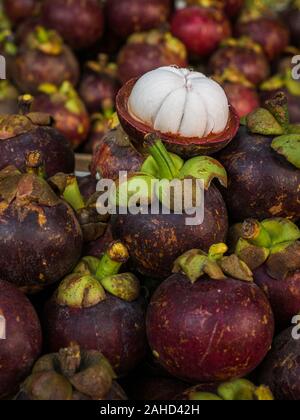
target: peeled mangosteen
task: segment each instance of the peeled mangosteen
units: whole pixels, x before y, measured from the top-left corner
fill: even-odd
[[[187,66],[187,54],[185,46],[179,40],[175,38],[169,33],[155,30],[149,32],[133,34],[128,40],[126,45],[120,50],[117,61],[118,69],[118,76],[123,84],[127,82],[131,79],[139,77],[148,72],[162,66],[175,65],[182,67]]]
[[[172,34],[183,42],[190,54],[193,54],[200,57],[209,55],[216,50],[220,43],[225,39],[231,36],[231,26],[229,21],[226,16],[222,11],[215,8],[199,7],[194,7],[193,6],[177,10],[172,17],[171,26]]]
[[[87,140],[90,127],[90,118],[85,106],[78,94],[71,84],[66,81],[59,88],[52,84],[44,84],[39,86],[39,94],[36,95],[31,109],[34,111],[44,112],[51,115],[55,122],[55,128],[63,134],[69,141],[74,150]]]
[[[0,399],[14,392],[19,385],[29,373],[32,366],[39,356],[41,351],[42,343],[42,336],[40,324],[36,313],[29,301],[16,287],[6,281],[0,280],[0,333],[1,337],[0,354]],[[10,257],[12,260],[13,253]]]
[[[276,219],[267,219],[260,223],[252,219],[247,220],[242,224],[238,224],[232,228],[232,245],[236,253],[250,268],[254,270],[254,278],[256,283],[265,293],[271,304],[275,318],[277,329],[283,329],[289,326],[294,315],[300,312],[300,231],[298,227],[290,221],[286,219],[274,218]]]
[[[267,218],[278,217],[288,218],[296,220],[300,218],[300,193],[299,189],[300,179],[300,164],[297,151],[300,146],[298,128],[289,124],[287,101],[283,94],[279,94],[274,98],[266,103],[264,108],[259,108],[247,117],[247,127],[242,126],[237,136],[231,144],[219,154],[218,158],[228,172],[229,184],[227,189],[224,193],[229,211],[229,213],[233,220],[239,222],[249,218],[254,218],[260,221]]]
[[[134,79],[128,82],[118,93],[116,106],[120,122],[126,132],[138,148],[142,147],[145,135],[156,132],[169,150],[185,158],[196,156],[200,154],[211,154],[220,150],[230,143],[237,132],[239,127],[239,118],[233,107],[229,104],[225,93],[221,86],[201,73],[171,66],[157,69],[146,74],[138,80]]]
[[[38,152],[29,154],[27,162],[27,173],[23,174],[11,165],[0,172],[1,220],[0,225],[0,246],[1,252],[0,277],[8,280],[26,293],[35,293],[58,281],[72,271],[80,258],[82,247],[82,232],[73,210],[55,194],[46,181],[42,178],[43,170],[40,164],[40,156]]]
[[[101,3],[97,0],[68,0],[67,2],[64,0],[45,0],[42,4],[42,16],[43,20],[47,26],[54,29],[61,34],[65,41],[74,49],[81,49],[89,47],[98,41],[102,36],[104,28],[104,18]]]
[[[149,146],[148,150],[151,155],[144,163],[137,174],[130,175],[127,182],[120,182],[116,203],[118,207],[117,214],[112,217],[112,229],[114,238],[120,238],[128,248],[134,268],[142,274],[152,278],[165,278],[171,273],[174,260],[184,252],[193,247],[200,247],[207,250],[213,243],[226,240],[228,226],[227,211],[220,192],[212,183],[215,177],[226,187],[227,177],[225,170],[218,162],[211,158],[202,156],[194,158],[184,163],[179,156],[168,153],[161,141],[154,136],[148,136],[146,140]],[[153,182],[163,179],[180,183],[176,186],[183,189],[179,199],[182,203],[184,194],[188,195],[188,191],[184,190],[183,181],[189,179],[193,184],[192,188],[199,189],[194,183],[198,179],[203,180],[204,208],[204,219],[202,223],[196,220],[198,207],[188,210],[188,204],[178,212],[177,199],[171,200],[164,199],[169,193],[172,198],[172,188],[168,189],[153,193],[151,185],[145,192],[142,185],[139,189],[139,182],[145,182],[149,186]],[[132,198],[131,187],[133,192],[138,187],[142,196],[133,198],[140,201],[140,212],[131,211],[130,203]],[[189,211],[195,220],[190,224],[187,220]],[[158,197],[158,209],[152,212],[153,206]],[[126,192],[128,201],[124,198]],[[192,198],[194,202],[194,190]]]
[[[252,38],[257,43],[261,45],[268,59],[272,61],[282,53],[289,44],[290,38],[290,33],[288,27],[275,15],[271,14],[269,10],[260,12],[259,8],[253,6],[252,9],[245,11],[240,18],[235,29],[237,36],[246,36]]]
[[[279,335],[275,340],[271,351],[261,367],[260,380],[264,383],[269,386],[274,395],[277,400],[293,400],[295,401],[300,399],[300,368],[299,364],[300,360],[300,342],[299,338],[295,338],[299,335],[299,327],[294,327],[286,330]],[[294,334],[295,331],[296,337]]]
[[[0,83],[0,115],[14,114],[18,113],[18,103],[19,93],[17,89],[7,80],[1,80]]]
[[[192,383],[221,382],[239,378],[252,372],[262,361],[271,347],[274,330],[274,320],[270,305],[264,294],[253,282],[252,273],[246,265],[234,255],[229,257],[222,257],[227,250],[226,244],[219,244],[210,248],[208,255],[198,250],[189,251],[177,260],[173,270],[174,274],[162,283],[153,295],[147,314],[147,332],[149,343],[154,355],[162,366],[172,375]]]
[[[15,399],[18,400],[36,400],[53,401],[58,400],[62,401],[67,400],[127,400],[126,395],[119,385],[115,381],[115,374],[107,359],[100,353],[96,351],[81,351],[80,347],[75,343],[71,343],[70,347],[62,349],[57,353],[46,355],[40,358],[35,364],[31,374],[20,387],[20,390]]]
[[[118,124],[115,128],[108,132],[105,136],[101,138],[101,142],[99,143],[97,148],[94,152],[91,167],[91,171],[94,176],[98,174],[103,178],[108,179],[118,179],[120,171],[127,171],[129,174],[137,172],[141,167],[144,161],[143,155],[135,149],[129,138],[121,127]]]
[[[110,115],[114,112],[116,96],[120,87],[120,84],[117,78],[117,66],[113,63],[108,63],[108,57],[102,54],[98,56],[98,61],[89,61],[86,66],[86,69],[81,81],[79,89],[79,93],[86,105],[89,112],[96,113],[101,111],[105,113],[106,116]]]
[[[224,71],[228,69],[237,71],[243,75],[246,79],[254,85],[258,85],[268,78],[270,73],[270,67],[268,62],[260,45],[253,42],[250,38],[245,37],[240,39],[229,38],[223,42],[220,49],[211,57],[209,65],[211,73],[218,75],[222,75]]]
[[[222,400],[229,401],[273,401],[274,399],[272,394],[269,388],[263,385],[258,387],[246,379],[239,379],[219,384],[204,384],[196,386],[187,390],[176,398],[177,400],[198,401]]]
[[[52,125],[52,121],[50,116],[39,112],[35,113],[30,112],[30,108],[33,98],[28,95],[24,95],[20,101],[20,115],[1,115],[0,120],[0,170],[11,164],[23,172],[26,168],[26,157],[28,153],[38,151],[44,164],[46,176],[50,177],[59,172],[63,172],[70,173],[74,172],[75,164],[74,154],[68,142]]]
[[[166,23],[171,12],[171,0],[108,0],[106,3],[106,13],[109,26],[118,36],[124,39],[135,32],[139,32],[157,28]]]
[[[113,242],[100,260],[92,257],[84,258],[73,274],[67,277],[61,284],[51,300],[46,306],[45,315],[45,327],[50,351],[55,351],[73,341],[77,341],[83,350],[95,349],[101,351],[108,359],[118,374],[123,375],[134,369],[143,358],[146,350],[145,323],[145,304],[144,299],[140,297],[140,289],[139,282],[135,276],[129,273],[118,274],[123,263],[127,261],[128,255],[127,249],[119,242]]]
[[[41,84],[50,83],[56,86],[60,86],[64,81],[68,81],[75,85],[79,82],[79,65],[76,58],[70,48],[63,44],[61,37],[54,31],[49,31],[39,25],[33,30],[22,44],[12,66],[12,77],[17,85],[23,92],[34,94],[38,92],[38,88]]]
[[[37,6],[38,2],[37,0],[4,0],[3,5],[5,12],[11,21],[16,24],[19,23],[29,17],[32,16]]]

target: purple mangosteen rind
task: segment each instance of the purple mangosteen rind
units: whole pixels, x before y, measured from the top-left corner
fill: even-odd
[[[128,107],[128,100],[137,79],[131,80],[122,87],[117,96],[116,104],[118,116],[121,124],[125,131],[136,145],[139,146],[143,144],[145,136],[150,133],[155,134],[160,137],[169,151],[184,157],[191,157],[201,155],[216,153],[226,147],[232,140],[238,131],[240,123],[239,117],[234,109],[230,106],[230,116],[226,127],[223,133],[213,134],[205,138],[186,138],[174,135],[157,132],[151,127],[136,120],[130,113]]]

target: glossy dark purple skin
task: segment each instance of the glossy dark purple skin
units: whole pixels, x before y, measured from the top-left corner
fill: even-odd
[[[300,180],[300,171],[281,156],[271,149],[271,143],[273,139],[269,137],[249,134],[245,127],[241,127],[237,136],[230,145],[219,154],[217,158],[222,163],[226,170],[229,177],[229,186],[224,192],[224,196],[226,200],[230,216],[233,220],[239,222],[249,218],[261,220],[268,218],[277,217],[290,218],[295,220],[299,219],[300,211],[300,192],[299,188]]]
[[[193,284],[184,276],[176,273],[160,285],[152,298],[147,315],[147,333],[150,347],[163,367],[174,376],[191,383],[216,382],[224,381],[245,376],[255,369],[265,357],[270,348],[274,332],[274,320],[270,305],[264,294],[256,285],[231,279],[213,281],[206,276]]]
[[[300,271],[295,272],[294,274],[290,275],[284,280],[277,280],[268,275],[266,267],[264,266],[255,271],[254,274],[256,284],[263,290],[271,304],[275,318],[276,326],[278,329],[282,330],[290,325],[292,319],[296,314],[300,313]]]
[[[265,385],[269,386],[276,400],[291,400],[300,401],[300,340],[293,339],[294,328],[297,335],[299,335],[299,329],[295,326],[281,333],[274,341],[272,349],[261,367],[260,379]]]
[[[37,211],[29,210],[26,216],[24,207],[18,211],[17,206],[13,203],[1,214],[0,227],[0,278],[5,278],[26,293],[34,293],[42,290],[47,286],[58,281],[71,272],[80,258],[82,249],[82,232],[79,224],[72,209],[66,203],[62,202],[54,207],[40,206],[44,212],[45,220],[39,223]],[[19,213],[23,212],[23,220]]]
[[[40,324],[38,318],[34,309],[28,300],[19,290],[9,283],[0,279],[0,314],[6,318],[6,340],[1,340],[0,351],[0,399],[14,392],[18,386],[30,372],[32,366],[39,356],[41,351],[42,341],[42,334]]]
[[[149,30],[154,28],[158,28],[167,21],[171,11],[171,0],[108,0],[106,3],[106,11],[108,26],[119,36],[125,39],[134,32],[140,32]]]
[[[5,12],[11,21],[15,23],[18,23],[31,16],[33,16],[32,15],[37,4],[37,0],[4,0],[3,4]]]
[[[145,329],[145,301],[142,299],[129,303],[114,297],[107,293],[107,299],[92,307],[83,309],[73,309],[66,306],[59,306],[55,300],[55,295],[46,306],[44,319],[45,331],[50,352],[56,352],[61,348],[68,346],[72,342],[77,342],[83,350],[99,350],[107,357],[118,375],[125,375],[135,368],[144,357],[146,352],[147,347]]]
[[[190,249],[197,248],[207,251],[214,244],[226,241],[228,226],[227,211],[224,202],[220,193],[216,187],[212,186],[205,194],[205,208],[204,221],[201,225],[195,226],[188,226],[186,223],[186,215],[171,214],[147,215],[120,215],[112,217],[112,225],[113,235],[115,239],[120,239],[128,248],[133,266],[137,271],[146,276],[162,279],[168,277],[171,273],[175,259]]]
[[[288,102],[288,107],[289,111],[290,121],[293,124],[300,124],[300,96],[296,96],[291,94],[287,89],[284,88],[282,89],[267,91],[261,91],[260,95],[262,99],[263,102],[272,98],[278,93],[283,91],[287,98]]]
[[[15,166],[23,172],[26,168],[25,164],[26,160],[26,156],[29,152],[36,151],[41,152],[44,163],[47,176],[49,177],[53,176],[59,172],[69,173],[73,173],[75,168],[75,160],[74,153],[70,146],[68,141],[56,129],[49,127],[37,127],[37,128],[25,134],[22,134],[13,138],[5,140],[0,140],[0,170],[10,165]]]
[[[42,7],[42,14],[43,20],[47,26],[56,30],[60,33],[67,43],[71,45],[73,49],[79,49],[86,48],[94,44],[102,36],[104,28],[104,20],[102,8],[98,0],[44,0]]]
[[[84,199],[87,200],[96,193],[96,190],[98,181],[94,176],[90,175],[87,176],[78,178],[78,183],[80,191]]]

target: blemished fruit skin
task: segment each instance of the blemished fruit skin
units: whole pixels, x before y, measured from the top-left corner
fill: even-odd
[[[187,48],[190,54],[194,54],[198,56],[206,56],[212,53],[219,46],[220,42],[231,35],[231,26],[225,15],[220,11],[215,9],[196,7],[188,7],[184,9],[179,10],[174,14],[171,22],[171,26],[173,35],[182,41]]]
[[[278,280],[274,279],[269,275],[265,266],[263,266],[253,272],[256,284],[263,290],[271,304],[275,318],[276,326],[278,330],[283,330],[289,326],[294,315],[300,312],[300,271],[292,272],[286,279]]]
[[[300,180],[300,171],[277,153],[271,149],[271,145],[273,138],[271,137],[250,134],[245,127],[241,127],[237,136],[230,145],[219,154],[217,158],[226,169],[229,179],[228,189],[224,190],[224,195],[228,208],[230,214],[233,220],[239,222],[248,218],[253,218],[261,221],[268,218],[277,217],[289,218],[295,220],[299,219],[300,213],[300,192],[299,188]]]
[[[0,398],[8,396],[15,391],[18,386],[29,373],[34,363],[40,354],[42,345],[42,334],[40,324],[36,313],[29,301],[16,287],[6,281],[0,280],[0,315],[6,319],[6,339],[0,341]]]
[[[105,357],[109,360],[118,375],[124,375],[134,369],[143,358],[146,352],[145,315],[145,303],[142,298],[130,303],[107,294],[107,299],[92,307],[77,309],[58,305],[55,300],[55,294],[46,306],[44,322],[48,345],[51,352],[56,352],[59,348],[63,348],[71,342],[76,342],[85,350],[90,350],[95,349],[102,352]]]
[[[286,330],[276,337],[273,344],[272,349],[261,367],[260,376],[260,380],[263,380],[266,385],[269,386],[276,400],[287,400],[296,401],[300,399],[300,340],[294,338],[294,335],[299,338],[299,327],[294,326]]]
[[[260,364],[270,349],[274,332],[274,322],[273,315],[270,305],[262,291],[256,285],[227,278],[223,280],[214,280],[204,277],[193,284],[183,275],[175,274],[161,284],[153,296],[147,314],[147,333],[150,346],[154,354],[163,367],[171,374],[178,378],[191,383],[218,382],[241,377],[250,373]]]
[[[146,31],[160,26],[166,22],[169,17],[171,10],[171,0],[108,0],[105,7],[109,27],[121,38],[125,39],[134,32]]]
[[[121,239],[129,250],[133,267],[143,275],[155,278],[163,279],[167,277],[171,274],[175,259],[187,251],[194,248],[199,248],[207,251],[215,243],[223,242],[226,240],[228,228],[228,220],[226,208],[220,192],[213,184],[205,194],[205,199],[204,222],[196,226],[188,226],[186,223],[187,214],[163,214],[161,210],[159,215],[144,214],[134,215],[130,214],[114,216],[112,219],[112,229],[114,238]]]
[[[71,47],[75,49],[81,49],[89,47],[98,41],[102,36],[104,28],[104,18],[101,4],[96,0],[45,0],[42,5],[42,17],[45,25],[53,29],[57,30]]]

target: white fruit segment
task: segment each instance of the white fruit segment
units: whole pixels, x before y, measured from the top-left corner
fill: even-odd
[[[162,67],[148,73],[141,77],[136,83],[129,98],[128,107],[131,116],[137,120],[152,127],[153,129],[166,134],[177,134],[183,137],[193,137],[202,138],[212,134],[217,134],[223,132],[227,125],[229,117],[229,105],[227,97],[222,87],[214,81],[208,78],[202,73],[194,72],[187,69],[183,69],[172,67]]]

